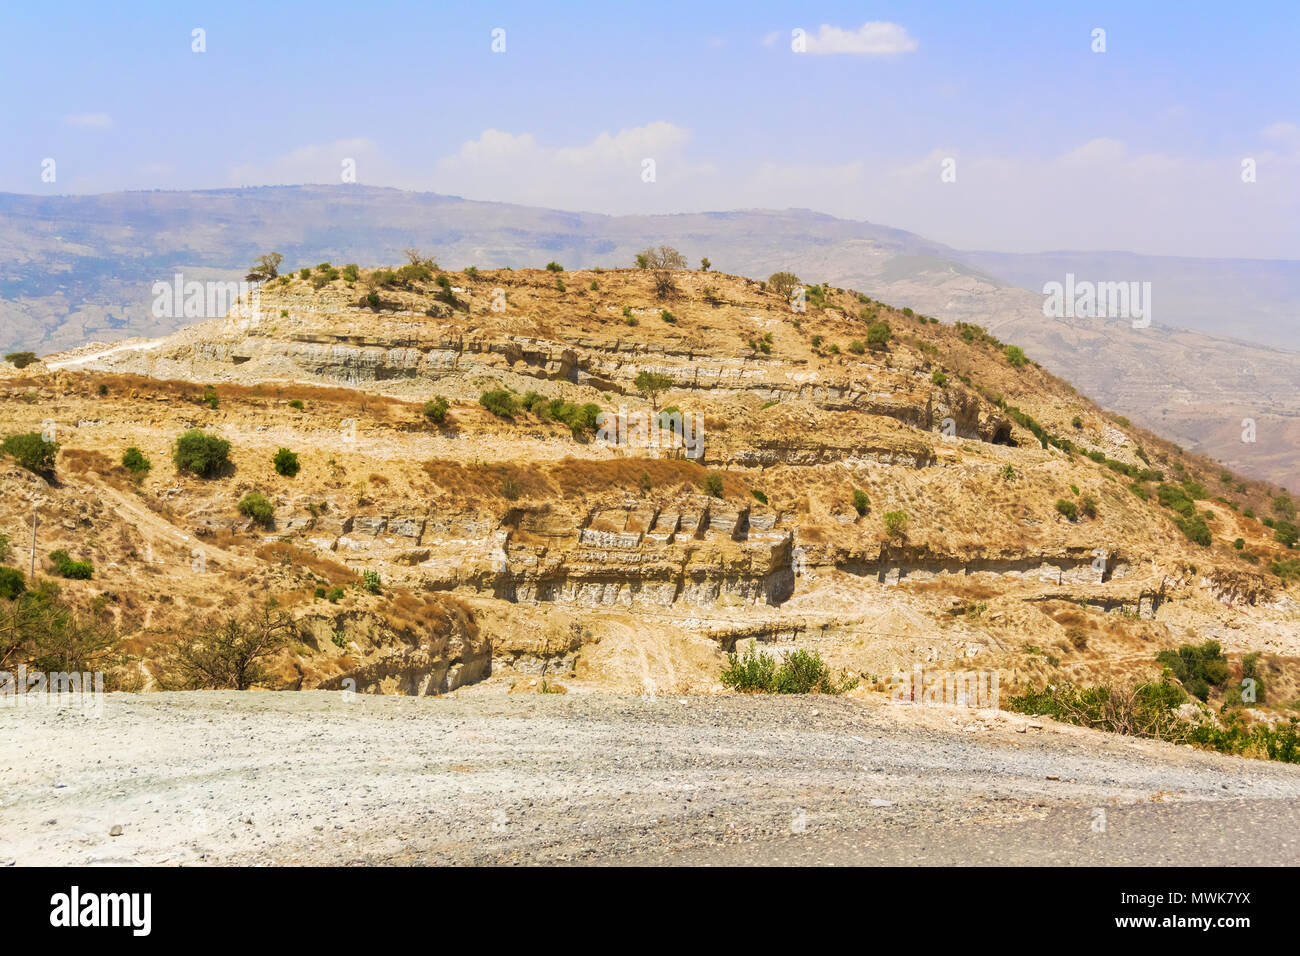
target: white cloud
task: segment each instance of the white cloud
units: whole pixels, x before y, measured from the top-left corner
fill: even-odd
[[[105,113],[70,114],[64,117],[65,124],[73,127],[89,129],[106,129],[112,127],[112,119],[110,115]]]
[[[1300,149],[1300,127],[1293,123],[1287,122],[1276,122],[1268,126],[1261,131],[1261,135],[1266,139],[1279,143],[1294,150]]]
[[[514,134],[490,128],[433,166],[433,181],[423,187],[471,198],[549,206],[573,210],[628,213],[676,211],[676,206],[694,195],[692,185],[715,174],[713,165],[687,162],[684,151],[691,137],[686,129],[661,121],[611,132],[603,131],[585,143],[565,146],[543,145],[531,133]],[[653,163],[654,181],[646,181],[647,160]]]
[[[816,34],[810,34],[807,38],[807,53],[818,54],[889,55],[915,51],[918,47],[917,41],[900,25],[883,21],[871,21],[854,31],[823,24]]]

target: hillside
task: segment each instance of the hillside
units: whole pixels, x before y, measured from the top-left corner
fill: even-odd
[[[326,269],[267,282],[257,303],[161,339],[79,349],[0,375],[0,412],[8,434],[52,429],[61,447],[51,481],[2,459],[0,525],[12,544],[8,564],[26,569],[32,504],[40,503],[37,561],[58,548],[94,566],[92,579],[58,581],[71,601],[112,617],[136,658],[118,677],[127,686],[150,687],[167,644],[215,612],[275,601],[296,618],[300,637],[275,659],[275,680],[283,686],[430,694],[487,679],[527,682],[544,674],[575,690],[715,690],[725,652],[749,641],[811,648],[864,679],[858,693],[884,692],[894,671],[925,667],[997,669],[1005,692],[1034,681],[1151,675],[1155,651],[1213,637],[1236,659],[1249,650],[1267,654],[1271,700],[1295,700],[1300,611],[1289,552],[1260,520],[1289,514],[1290,500],[1260,482],[1244,481],[1108,414],[1032,361],[1018,366],[990,334],[901,312],[847,289],[808,287],[806,312],[793,313],[785,296],[745,277],[677,270],[663,289],[651,270],[445,272],[421,264],[330,279]],[[700,429],[660,450],[604,442],[590,416],[624,410],[633,422],[675,409]],[[197,427],[230,442],[230,464],[208,479],[176,470],[170,458],[177,437]],[[266,523],[240,513],[237,504],[256,491],[275,509]],[[635,384],[643,371],[667,376],[671,385],[651,403]],[[127,447],[138,447],[153,467],[136,479],[120,462]],[[298,454],[297,474],[278,474],[271,459],[281,447]],[[439,395],[449,403],[441,424],[423,411]],[[877,323],[889,325],[888,341],[868,342]],[[1187,502],[1188,519],[1157,501]]]
[[[609,216],[486,202],[353,184],[47,197],[0,194],[0,347],[49,353],[97,341],[170,334],[189,320],[153,314],[153,284],[183,272],[187,280],[241,279],[255,254],[277,248],[292,262],[393,262],[409,245],[436,249],[448,266],[540,266],[553,258],[572,266],[627,264],[645,246],[667,241],[684,251],[692,264],[707,254],[721,269],[759,279],[787,268],[810,280],[860,290],[876,298],[953,321],[983,324],[1001,338],[1020,343],[1050,370],[1068,379],[1104,406],[1248,474],[1290,488],[1300,487],[1299,354],[1289,346],[1300,274],[1294,262],[1171,259],[1115,253],[999,254],[960,251],[903,230],[801,210],[755,210],[659,216]],[[1152,280],[1155,306],[1153,327],[1139,331],[1102,319],[1044,320],[1041,285],[1070,271],[1097,279]],[[1242,418],[1256,420],[1257,441],[1241,441]]]

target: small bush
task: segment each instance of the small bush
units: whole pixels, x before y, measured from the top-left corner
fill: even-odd
[[[884,513],[882,518],[887,534],[892,537],[899,537],[905,535],[909,521],[908,515],[903,511],[892,511]]]
[[[867,333],[867,344],[873,347],[884,347],[890,340],[892,333],[891,329],[888,323],[883,321],[873,322],[868,328]]]
[[[728,663],[719,678],[724,685],[745,693],[818,694],[841,695],[857,686],[859,678],[844,671],[836,678],[817,652],[795,650],[779,662],[773,657],[750,648],[742,658],[734,653],[728,654]]]
[[[1015,368],[1023,367],[1027,363],[1027,358],[1023,350],[1019,346],[1011,345],[1007,345],[1004,351],[1008,364]]]
[[[564,269],[558,262],[552,261],[545,266],[546,270],[557,273],[565,271]]]
[[[712,497],[721,499],[724,493],[723,488],[723,480],[720,474],[715,473],[711,473],[706,476],[704,486],[706,493]]]
[[[57,442],[46,441],[40,433],[31,432],[7,436],[0,445],[0,450],[14,458],[20,466],[33,473],[47,477],[54,472],[55,460],[59,447]]]
[[[300,399],[293,399],[288,402],[288,406],[296,410],[303,410],[305,407],[304,402]]]
[[[510,392],[503,390],[494,390],[483,393],[479,400],[480,404],[498,418],[511,419],[519,410],[518,404],[515,398]]]
[[[297,454],[286,448],[279,448],[273,458],[273,464],[276,472],[282,476],[291,478],[296,476],[300,470],[300,466]]]
[[[1058,499],[1055,505],[1056,510],[1070,521],[1073,522],[1077,519],[1078,509],[1074,503],[1064,499]]]
[[[941,387],[946,386],[948,380],[945,373],[937,369],[932,373],[931,380],[934,385]]]
[[[379,573],[373,570],[365,570],[363,573],[363,580],[362,585],[365,590],[372,594],[379,594],[381,590],[381,581]]]
[[[1090,496],[1085,496],[1082,501],[1080,507],[1081,514],[1090,519],[1096,518],[1098,511],[1098,503],[1094,497]]]
[[[274,512],[274,507],[260,492],[249,492],[238,503],[238,510],[244,515],[265,526],[269,526],[273,518]]]
[[[230,442],[208,434],[199,429],[191,429],[177,439],[173,454],[174,463],[179,470],[191,472],[201,477],[210,477],[216,475],[229,464]]]
[[[93,567],[91,562],[72,560],[66,550],[59,549],[50,553],[49,558],[54,565],[59,575],[64,578],[78,580],[90,580],[93,576]]]
[[[1161,651],[1155,655],[1156,661],[1166,666],[1172,675],[1191,693],[1203,701],[1207,699],[1211,687],[1219,688],[1226,684],[1230,676],[1229,664],[1217,641],[1208,640],[1200,645],[1182,644],[1177,652],[1169,650]]]
[[[853,502],[853,507],[859,516],[864,516],[870,510],[870,500],[868,495],[861,489],[855,489],[852,496]]]
[[[143,477],[152,467],[151,463],[137,447],[131,446],[124,453],[120,463],[137,478]]]
[[[441,425],[445,422],[449,406],[448,400],[444,397],[440,396],[436,398],[426,402],[423,407],[423,413],[426,419],[435,424]]]
[[[0,598],[7,600],[14,600],[26,591],[25,575],[19,570],[6,567],[0,567]]]

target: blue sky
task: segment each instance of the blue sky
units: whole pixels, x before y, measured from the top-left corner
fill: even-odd
[[[0,190],[39,194],[220,187],[288,182],[339,182],[343,159],[354,160],[359,182],[613,213],[800,206],[909,229],[959,246],[1017,251],[1081,247],[1214,256],[1300,257],[1300,15],[1295,4],[967,3],[635,3],[325,3],[308,4],[164,3],[5,5],[0,22],[6,40]],[[1239,164],[1254,158],[1258,181],[1242,183]],[[795,27],[811,37],[805,53],[790,49]],[[205,30],[206,53],[191,52],[193,28]],[[1091,51],[1093,29],[1106,30],[1106,52]],[[505,29],[505,53],[491,52],[494,28]],[[56,182],[41,182],[45,158],[56,160]],[[655,160],[655,181],[642,179],[643,160]],[[956,182],[940,178],[946,160],[953,160]]]

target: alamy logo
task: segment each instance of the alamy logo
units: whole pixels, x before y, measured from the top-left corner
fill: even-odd
[[[980,709],[997,709],[999,698],[999,680],[997,671],[959,672],[925,672],[920,664],[914,666],[912,673],[898,672],[892,677],[891,703],[924,706],[950,706]]]
[[[621,404],[616,414],[601,412],[595,420],[598,426],[597,440],[611,445],[650,450],[682,448],[686,458],[699,459],[704,453],[703,434],[704,430],[703,417],[700,413],[685,414],[677,410],[665,410],[653,415],[644,411],[630,412]]]
[[[1151,282],[1107,282],[1077,281],[1074,273],[1067,273],[1064,283],[1052,281],[1044,284],[1042,291],[1044,295],[1043,314],[1049,318],[1099,317],[1132,319],[1132,328],[1150,327],[1152,314],[1152,297]]]
[[[19,665],[16,672],[0,671],[0,707],[30,708],[42,706],[71,709],[79,708],[85,716],[102,717],[104,707],[104,672],[28,672],[25,665]]]
[[[151,931],[151,893],[81,893],[78,886],[73,885],[68,893],[56,893],[51,898],[50,925],[56,927],[131,927],[134,936],[148,936]]]
[[[239,304],[245,307],[242,311],[255,325],[260,317],[260,287],[258,283],[213,280],[201,281],[193,280],[186,282],[182,273],[176,273],[171,283],[159,281],[152,284],[152,315],[156,318],[182,318],[209,319],[225,317]]]

